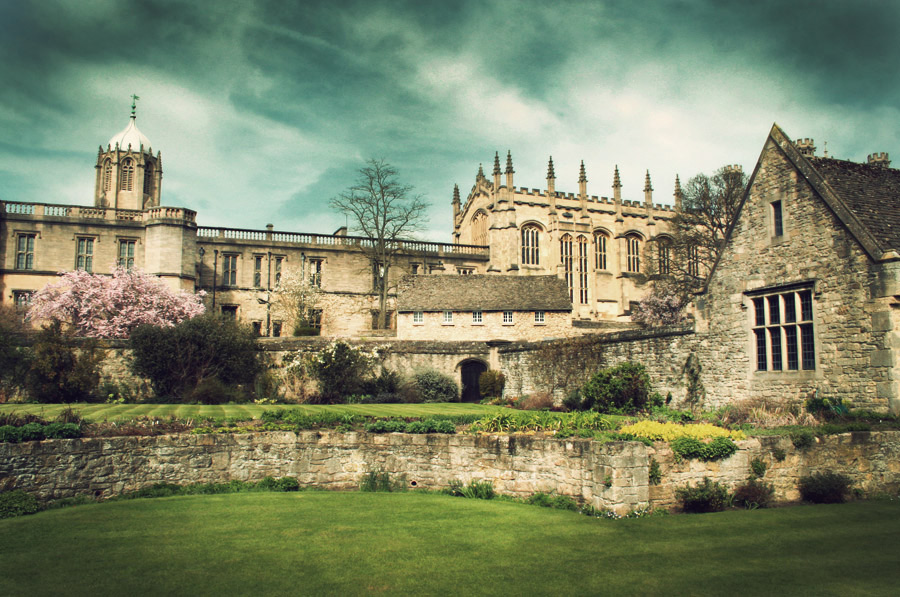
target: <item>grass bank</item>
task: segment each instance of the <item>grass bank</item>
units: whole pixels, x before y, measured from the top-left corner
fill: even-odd
[[[337,405],[266,405],[244,404],[207,405],[187,404],[26,404],[0,404],[0,413],[34,414],[50,420],[70,406],[89,421],[117,421],[130,420],[140,417],[175,417],[183,419],[256,419],[266,410],[283,409],[296,410],[310,414],[327,412],[379,417],[426,417],[436,415],[481,415],[499,411],[508,410],[501,407],[464,403],[435,403],[431,404],[379,404],[365,405],[359,404]]]
[[[408,493],[394,494],[304,492],[192,496],[95,504],[0,521],[0,594],[174,594],[392,594],[553,595],[740,594],[893,595],[900,580],[900,541],[900,502],[872,502],[609,521],[515,503],[470,500],[433,494]]]

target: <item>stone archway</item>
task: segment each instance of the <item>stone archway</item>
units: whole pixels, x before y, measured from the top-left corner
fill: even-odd
[[[479,381],[479,376],[488,369],[487,365],[481,360],[470,359],[462,362],[460,366],[461,376],[461,402],[477,402],[481,400]]]

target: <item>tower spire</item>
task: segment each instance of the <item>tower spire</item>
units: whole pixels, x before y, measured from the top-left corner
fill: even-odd
[[[548,162],[547,181],[547,189],[548,195],[553,196],[555,193],[555,173],[553,161],[551,155]]]
[[[505,174],[506,174],[506,185],[509,190],[512,191],[514,187],[513,182],[513,176],[514,172],[512,163],[511,152],[509,149],[507,155]]]
[[[682,207],[682,203],[683,195],[679,177],[676,173],[675,188],[673,195],[675,202],[675,211],[681,211]]]

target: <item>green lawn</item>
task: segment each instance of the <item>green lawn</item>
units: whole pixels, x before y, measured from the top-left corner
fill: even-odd
[[[116,420],[127,420],[142,416],[190,418],[258,418],[263,411],[281,408],[301,410],[310,413],[326,411],[385,417],[391,416],[414,417],[437,415],[456,415],[485,414],[503,409],[499,407],[476,404],[450,403],[434,404],[330,405],[267,405],[245,404],[208,405],[150,404],[0,404],[0,413],[36,414],[51,420],[69,406],[80,412],[82,416],[91,421]]]
[[[437,594],[484,595],[894,595],[900,582],[900,502],[872,502],[609,521],[509,502],[489,502],[418,493],[393,494],[302,492],[293,494],[257,493],[136,500],[83,506],[0,521],[0,594],[7,595],[219,595],[224,594],[271,595]]]

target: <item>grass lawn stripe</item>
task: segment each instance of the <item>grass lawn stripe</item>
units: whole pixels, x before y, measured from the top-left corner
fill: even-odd
[[[611,521],[514,503],[479,501],[429,494],[299,492],[295,494],[245,494],[140,500],[85,506],[0,522],[0,594],[295,594],[434,594],[525,595],[644,594],[751,595],[793,594],[838,595],[891,595],[900,581],[900,546],[895,539],[900,528],[900,502],[878,502]]]

